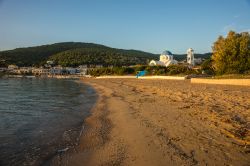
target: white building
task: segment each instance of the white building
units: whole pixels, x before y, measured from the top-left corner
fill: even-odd
[[[16,65],[8,65],[8,70],[14,70],[20,68]]]
[[[95,65],[95,68],[102,68],[104,66],[102,65]]]
[[[35,75],[49,75],[50,73],[50,69],[40,68],[33,68],[32,70],[32,74]]]
[[[50,60],[46,62],[48,65],[53,65],[54,63],[55,62]]]
[[[65,71],[64,70],[61,66],[57,66],[50,69],[50,74],[53,75],[60,75],[64,74]]]
[[[8,71],[7,70],[7,68],[2,67],[2,69],[0,66],[0,72]]]
[[[151,66],[158,66],[156,65],[162,66],[166,66],[166,67],[172,64],[176,64],[179,62],[175,60],[174,61],[173,54],[171,52],[166,50],[166,51],[163,52],[160,56],[160,57],[159,61],[151,60],[149,64]]]
[[[78,75],[83,76],[85,76],[87,73],[88,68],[87,65],[81,65],[77,68],[78,72]]]
[[[189,48],[187,51],[187,63],[191,65],[192,66],[196,65],[195,64],[194,51],[192,48]]]
[[[66,73],[69,74],[73,75],[77,73],[77,69],[76,68],[66,67]]]
[[[194,60],[194,64],[197,65],[198,65],[202,64],[203,60],[202,58],[195,58]]]
[[[32,68],[30,67],[22,67],[19,69],[15,71],[19,74],[27,74],[32,73]]]

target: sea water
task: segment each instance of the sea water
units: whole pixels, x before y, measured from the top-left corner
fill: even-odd
[[[89,115],[90,111],[94,104],[97,96],[94,90],[90,87],[85,85],[79,81],[68,80],[33,78],[0,78],[0,165],[40,165],[61,151],[61,149],[67,149],[76,145],[79,134],[81,132],[84,118]]]

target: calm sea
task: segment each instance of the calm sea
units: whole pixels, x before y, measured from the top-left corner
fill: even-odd
[[[89,111],[93,106],[96,100],[97,96],[94,90],[90,87],[83,84],[78,81],[68,80],[29,78],[9,78],[4,79],[0,78],[0,165],[40,165],[58,153],[62,149],[72,147],[76,144],[83,126],[84,118],[89,115]]]

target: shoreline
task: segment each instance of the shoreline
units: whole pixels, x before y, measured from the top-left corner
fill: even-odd
[[[250,113],[246,109],[244,105],[248,103],[246,99],[249,95],[250,89],[246,87],[232,86],[192,84],[187,81],[158,80],[114,79],[83,79],[82,81],[90,85],[95,88],[99,96],[98,101],[91,111],[91,115],[85,121],[86,127],[80,140],[79,146],[74,150],[69,151],[62,155],[60,159],[55,159],[50,163],[53,165],[58,165],[67,163],[67,165],[81,165],[82,162],[88,165],[164,165],[167,163],[170,165],[201,165],[205,164],[212,165],[222,163],[243,165],[250,162],[247,156],[250,150],[250,135],[247,127]],[[220,108],[220,104],[225,100],[229,100],[227,105],[221,105],[229,109],[234,106],[234,101],[239,102],[238,106],[238,112],[236,112]],[[199,100],[204,100],[205,104],[199,105]],[[175,92],[175,97],[170,94]],[[219,102],[214,107],[214,102]],[[232,120],[228,121],[229,116]],[[172,84],[173,88],[169,87]]]
[[[102,146],[109,140],[108,135],[112,127],[110,120],[108,120],[107,115],[108,117],[108,113],[107,111],[103,112],[100,110],[105,110],[106,99],[102,92],[96,87],[93,88],[97,91],[98,97],[97,101],[95,105],[90,111],[90,115],[85,118],[82,126],[84,128],[81,133],[78,141],[76,146],[66,151],[59,155],[55,155],[52,159],[48,161],[45,165],[63,165],[71,161],[71,165],[80,165],[82,164],[77,161],[85,162],[83,163],[88,163],[88,160],[92,154],[94,149],[100,146]],[[86,85],[92,87],[93,87],[93,84],[87,83],[83,79],[79,80]],[[80,154],[84,154],[83,157],[78,155]]]
[[[52,158],[65,152],[69,149],[73,149],[79,142],[80,136],[83,131],[84,119],[90,115],[90,111],[96,101],[97,95],[92,86],[87,85],[78,80],[72,80],[41,79],[5,79],[1,80],[1,89],[3,93],[0,93],[3,100],[1,102],[1,112],[3,116],[1,119],[1,142],[0,165],[47,165]],[[13,125],[8,127],[9,123],[8,119],[14,119]],[[9,95],[15,93],[15,97],[10,98]],[[15,108],[17,109],[11,109],[10,104]],[[33,105],[29,103],[37,103]],[[7,104],[3,103],[5,100]]]
[[[206,84],[225,85],[245,86],[250,86],[250,79],[248,78],[228,78],[220,79],[203,76],[194,76],[190,75],[182,76],[159,76],[155,75],[149,76],[141,76],[137,78],[136,76],[128,75],[121,76],[113,75],[107,75],[95,77],[93,77],[89,75],[84,76],[70,75],[50,75],[46,76],[24,75],[3,75],[2,78],[46,78],[65,79],[72,79],[79,80],[92,78],[93,79],[134,79],[153,80],[179,80],[181,81],[186,80],[190,80],[191,83],[196,84]]]
[[[87,119],[92,116],[92,108],[96,106],[92,106],[91,108],[87,110],[88,109],[84,108],[85,111],[83,112],[87,112],[82,118],[82,123],[78,126],[75,127],[78,128],[77,133],[75,133],[74,140],[71,140],[71,145],[65,144],[64,143],[62,147],[61,145],[59,150],[58,148],[52,155],[49,156],[40,164],[46,166],[48,165],[55,164],[55,163],[60,165],[62,156],[67,154],[69,153],[71,154],[76,153],[76,149],[79,147],[81,140],[83,134],[85,133],[87,124],[86,119]],[[91,94],[84,93],[84,95],[91,96],[97,96],[94,98],[98,98],[98,94],[93,86],[92,86],[81,81],[81,79],[69,79],[78,84],[83,84],[81,85],[85,86],[85,90],[90,90],[95,92],[91,92]],[[95,99],[95,101],[94,105],[95,105],[97,101],[96,100],[98,99]],[[54,77],[45,77],[48,78],[56,78]],[[63,140],[63,134],[61,140],[62,142]],[[69,136],[73,136],[70,134],[69,132]],[[66,130],[65,132],[67,132]]]

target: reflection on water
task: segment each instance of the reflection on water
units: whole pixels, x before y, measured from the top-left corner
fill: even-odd
[[[58,149],[72,146],[77,142],[76,140],[82,127],[84,118],[89,114],[89,111],[95,102],[97,96],[92,88],[81,83],[71,80],[44,79],[34,78],[32,79],[0,79],[0,165],[38,165],[56,153]]]

